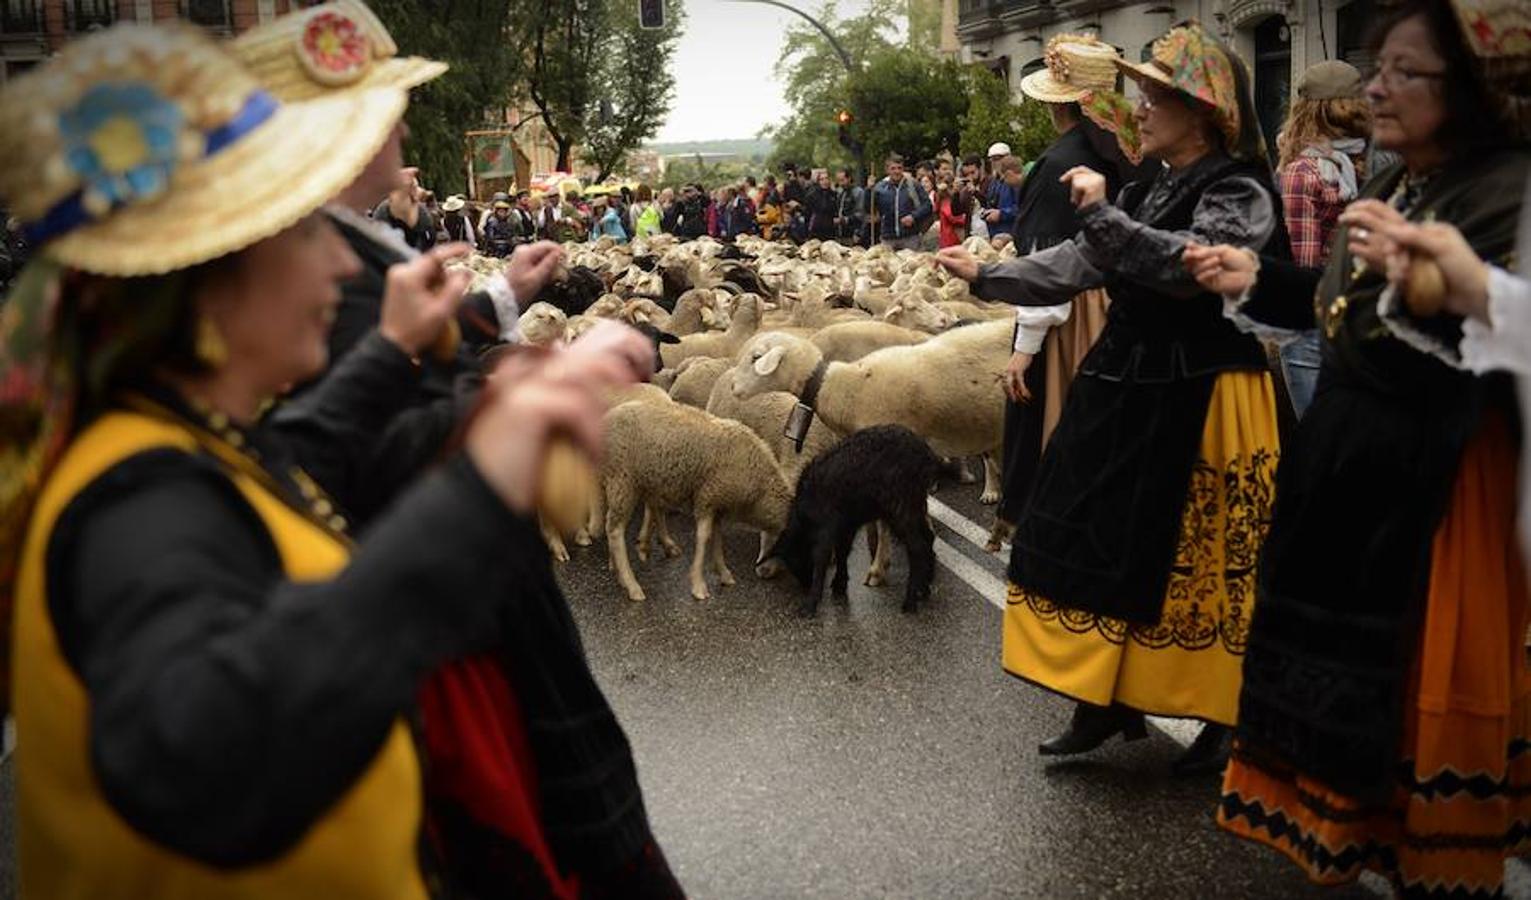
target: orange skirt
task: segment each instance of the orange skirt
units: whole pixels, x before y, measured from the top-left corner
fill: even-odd
[[[1354,881],[1364,869],[1386,875],[1404,895],[1500,896],[1505,858],[1531,851],[1531,680],[1524,649],[1529,596],[1515,536],[1517,451],[1503,420],[1488,422],[1465,450],[1445,516],[1436,533],[1420,651],[1412,679],[1396,793],[1389,804],[1363,804],[1297,772],[1261,766],[1237,753],[1226,774],[1218,820],[1221,827],[1235,834],[1276,848],[1302,867],[1311,881],[1329,886]]]

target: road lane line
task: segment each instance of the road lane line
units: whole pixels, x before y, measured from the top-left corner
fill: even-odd
[[[936,538],[934,544],[935,555],[940,562],[974,591],[1000,609],[1004,608],[1005,586],[1003,582],[941,538]]]
[[[930,514],[937,520],[982,550],[988,541],[989,535],[988,531],[934,497],[930,497],[928,505]]]
[[[1005,608],[1006,584],[950,544],[938,537],[935,542],[936,557],[944,566],[976,592],[1002,612]],[[929,500],[929,512],[940,523],[981,550],[988,537],[988,532],[965,516],[932,496]],[[1177,744],[1187,747],[1194,741],[1202,726],[1200,721],[1149,717],[1148,721]]]

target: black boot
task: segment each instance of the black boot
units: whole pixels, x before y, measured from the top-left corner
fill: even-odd
[[[1209,723],[1204,725],[1197,737],[1184,753],[1172,763],[1171,771],[1179,776],[1194,776],[1220,773],[1226,766],[1231,752],[1232,729],[1222,725]]]
[[[1121,706],[1102,707],[1079,702],[1076,706],[1069,728],[1063,733],[1038,745],[1038,753],[1044,756],[1063,756],[1079,754],[1094,750],[1116,735],[1121,734],[1125,742],[1139,740],[1147,737],[1146,723],[1141,712]]]

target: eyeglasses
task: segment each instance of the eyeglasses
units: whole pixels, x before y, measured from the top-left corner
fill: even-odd
[[[1176,98],[1175,94],[1163,91],[1156,92],[1147,88],[1140,88],[1138,100],[1138,104],[1144,111],[1152,111],[1166,105]]]
[[[1443,71],[1427,71],[1414,69],[1389,63],[1383,63],[1366,72],[1366,84],[1378,81],[1389,90],[1394,90],[1423,81],[1444,79],[1447,73]]]

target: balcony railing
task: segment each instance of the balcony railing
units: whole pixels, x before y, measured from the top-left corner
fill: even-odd
[[[231,32],[233,27],[231,0],[181,0],[181,11],[183,18],[194,24],[221,32]]]
[[[0,33],[8,36],[23,35],[39,35],[45,32],[42,4],[36,0],[0,0]]]
[[[113,0],[70,0],[65,4],[66,27],[70,32],[80,33],[108,27],[114,22],[116,17]]]
[[[971,38],[979,38],[1015,30],[1034,27],[1048,23],[1059,16],[1052,0],[960,0],[958,20],[958,34]]]

